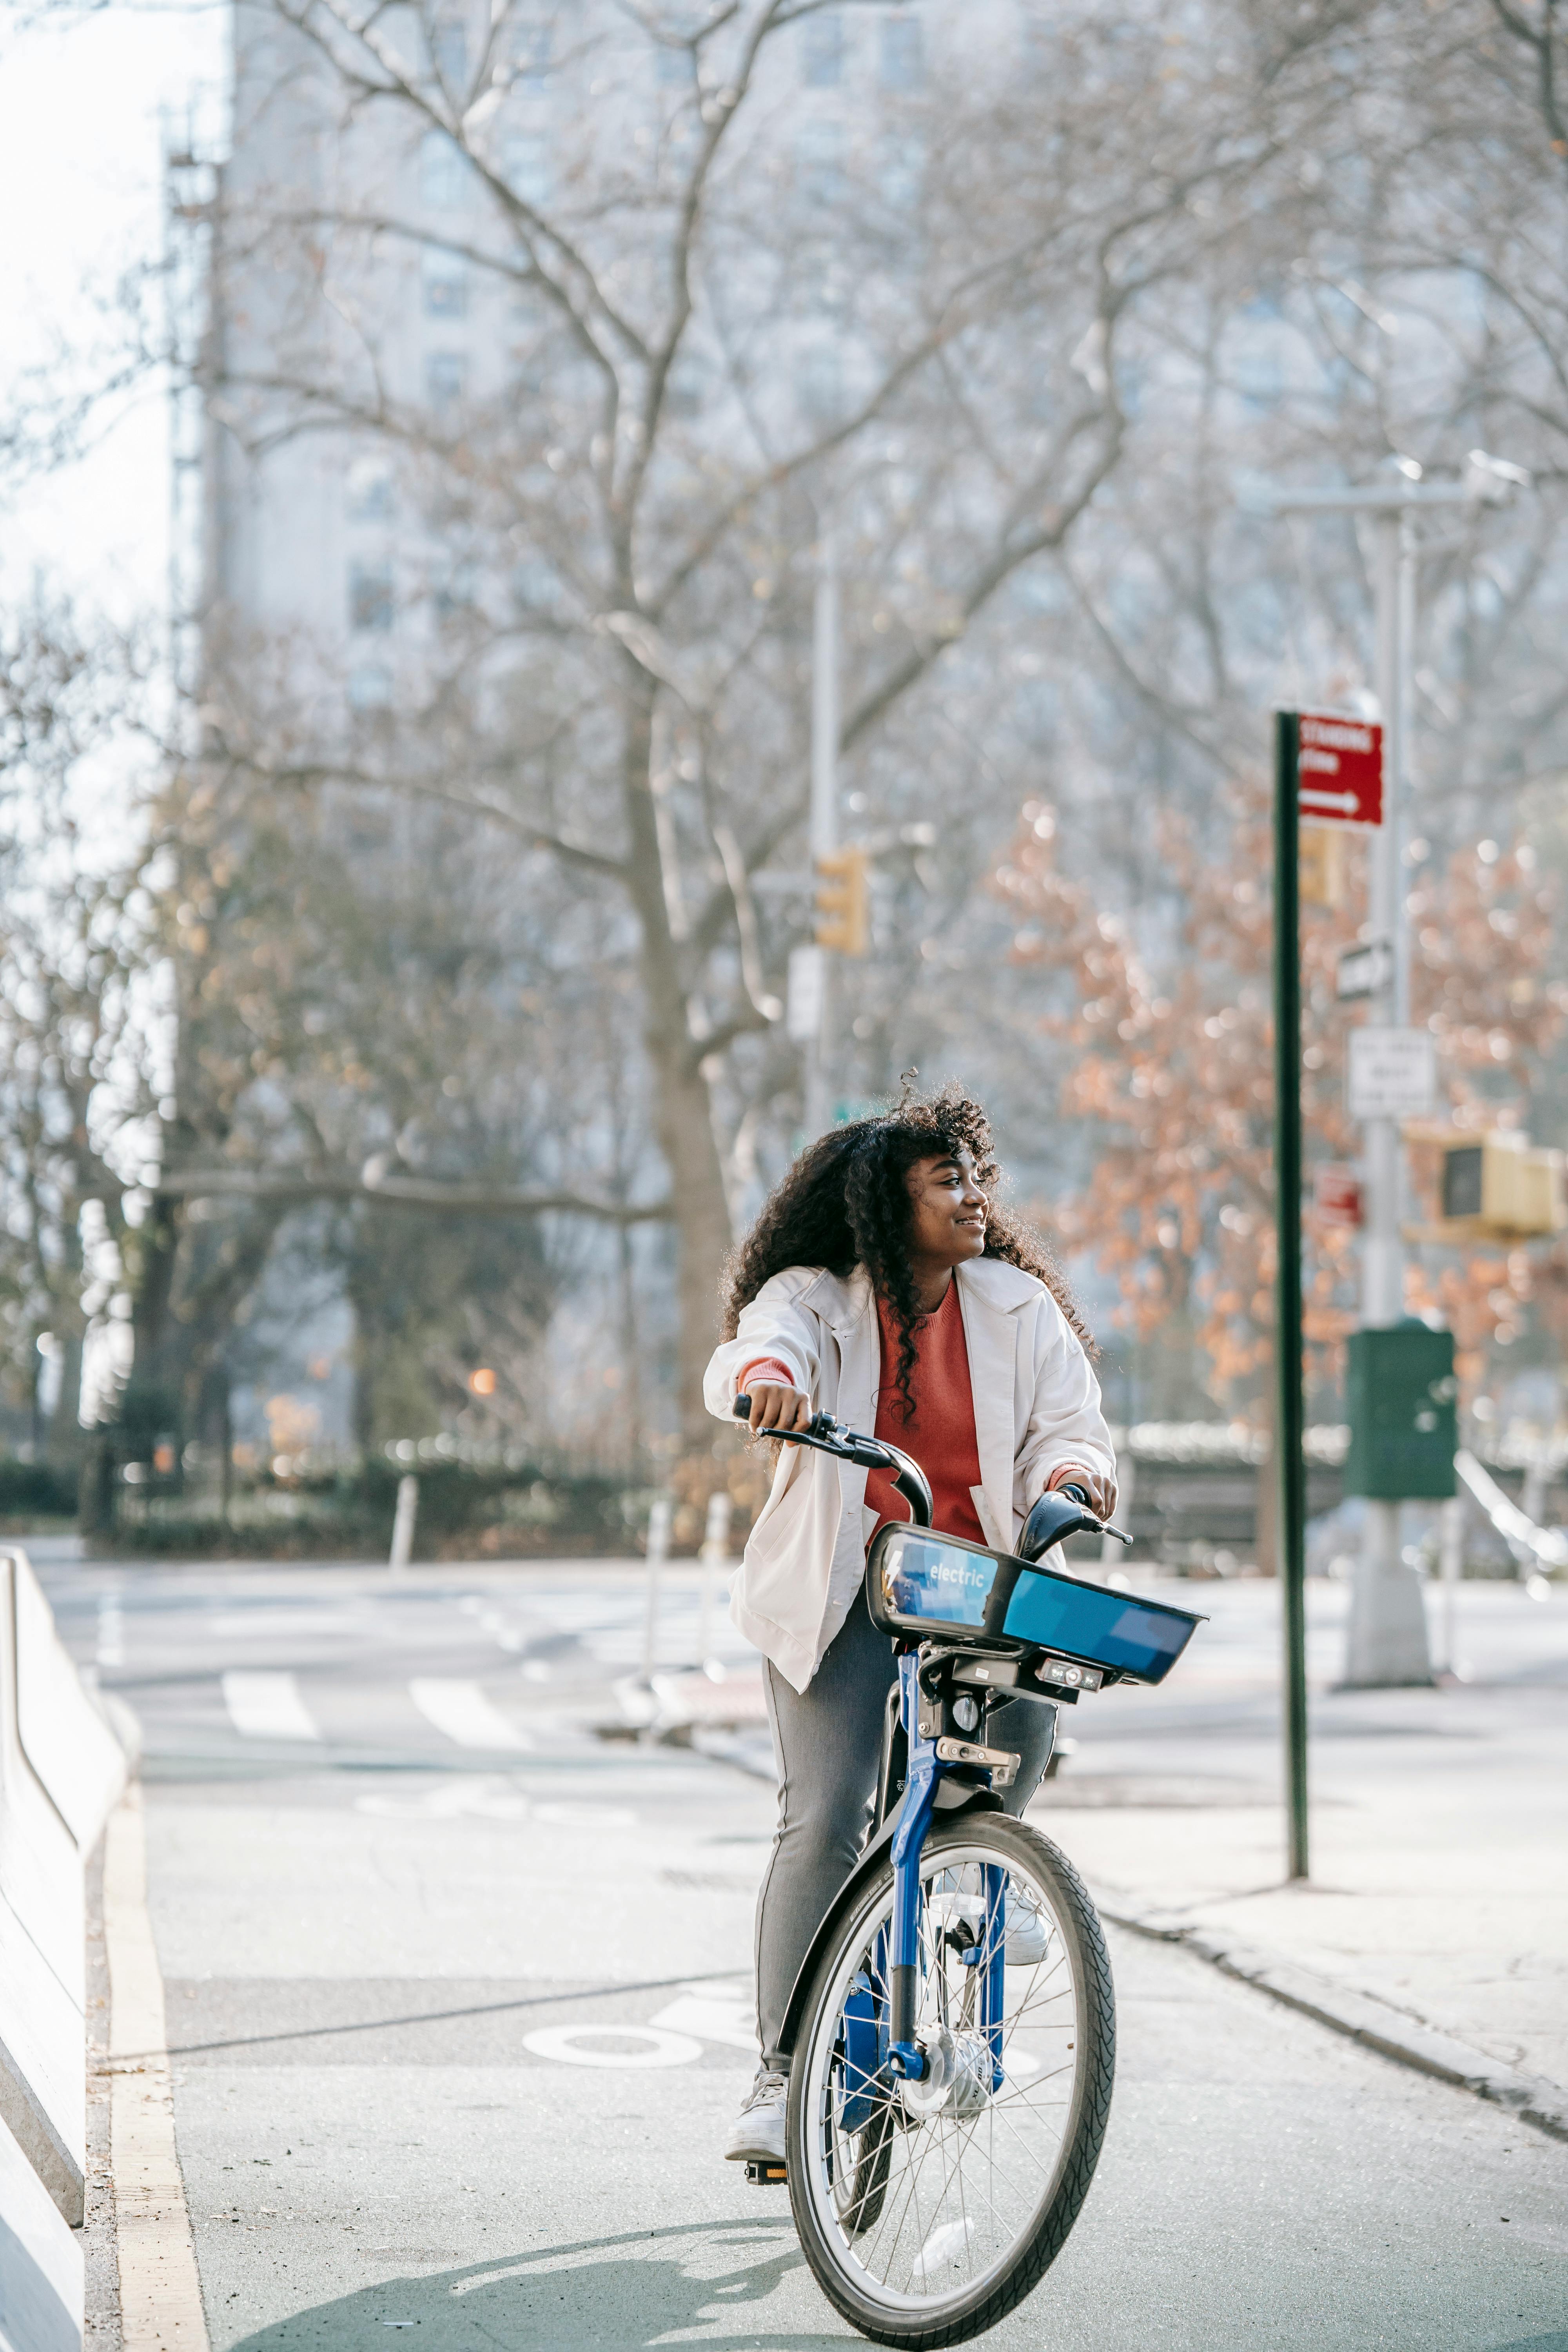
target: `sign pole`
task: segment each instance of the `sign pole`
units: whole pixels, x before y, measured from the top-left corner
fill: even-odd
[[[1305,1637],[1305,1503],[1302,1371],[1300,1012],[1299,916],[1300,715],[1276,712],[1274,933],[1275,1143],[1277,1223],[1276,1416],[1277,1540],[1282,1595],[1285,1745],[1289,1830],[1289,1876],[1293,1882],[1309,1876]]]

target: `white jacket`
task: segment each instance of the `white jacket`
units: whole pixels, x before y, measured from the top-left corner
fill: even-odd
[[[981,1483],[972,1495],[989,1544],[1008,1551],[1054,1470],[1070,1462],[1114,1479],[1115,1462],[1098,1386],[1083,1349],[1048,1290],[1039,1280],[1003,1260],[981,1257],[955,1268],[970,1369]],[[807,1448],[785,1446],[731,1585],[731,1620],[796,1689],[804,1692],[850,1609],[864,1572],[866,1543],[876,1520],[863,1502],[867,1471]],[[711,1413],[729,1421],[740,1375],[763,1357],[782,1361],[816,1409],[867,1433],[874,1429],[881,1339],[871,1282],[861,1266],[842,1279],[820,1268],[794,1267],[772,1277],[742,1313],[737,1336],[716,1349],[705,1377],[705,1400]]]

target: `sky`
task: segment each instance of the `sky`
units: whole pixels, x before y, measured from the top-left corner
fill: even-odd
[[[92,380],[92,352],[111,333],[114,286],[122,270],[157,255],[161,245],[161,164],[165,122],[183,125],[194,102],[208,124],[217,122],[226,16],[216,0],[174,0],[161,7],[114,0],[100,10],[42,15],[0,0],[0,215],[9,226],[0,244],[0,416],[9,408],[19,377],[30,365],[54,363],[58,389],[69,393]],[[0,604],[24,597],[36,576],[120,621],[164,609],[169,536],[168,430],[162,389],[151,384],[88,459],[22,486],[0,485]]]

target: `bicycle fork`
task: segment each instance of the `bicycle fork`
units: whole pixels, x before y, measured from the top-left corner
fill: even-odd
[[[946,1769],[938,1757],[934,1741],[920,1733],[919,1654],[909,1653],[900,1656],[900,1712],[909,1750],[903,1806],[892,1849],[894,1888],[887,2065],[891,2075],[916,2082],[925,2079],[931,2062],[914,2040],[920,1949],[921,1864],[939,1784]],[[1000,1865],[985,1864],[984,1920],[977,1944],[961,1956],[966,1965],[981,1969],[981,2021],[991,2053],[993,2092],[1000,2088],[1004,2076],[1001,2056],[1005,1997],[1005,1895],[1006,1873]]]

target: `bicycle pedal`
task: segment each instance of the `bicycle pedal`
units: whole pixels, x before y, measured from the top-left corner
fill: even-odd
[[[787,2180],[787,2168],[784,2164],[767,2161],[748,2160],[745,2165],[745,2179],[750,2185],[784,2185]]]

